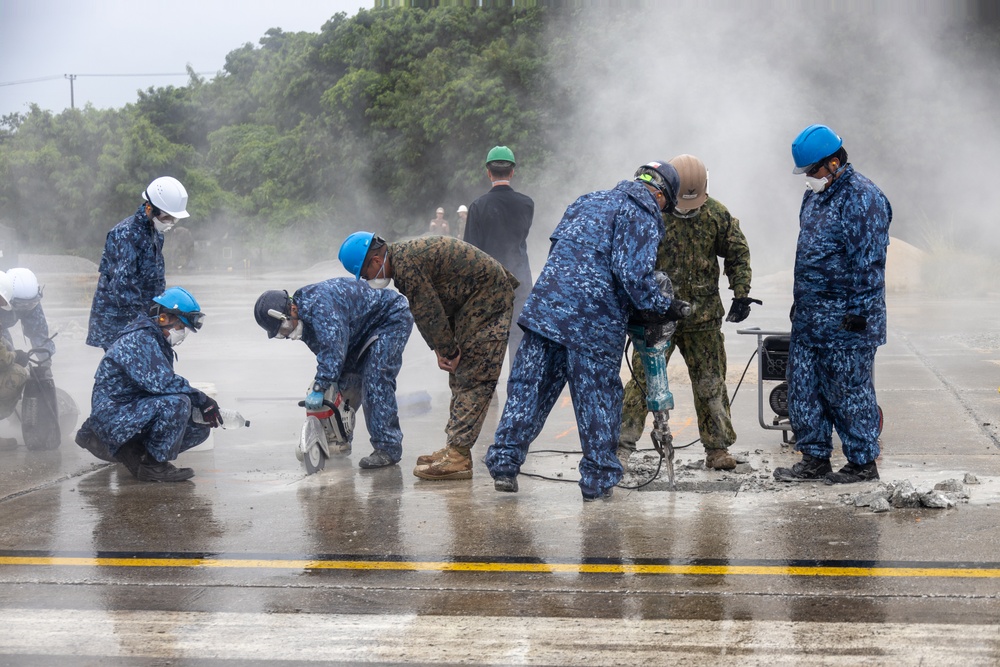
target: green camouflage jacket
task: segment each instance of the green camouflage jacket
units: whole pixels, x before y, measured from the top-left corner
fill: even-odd
[[[709,197],[696,216],[688,219],[680,218],[668,212],[663,213],[665,234],[658,248],[656,268],[667,273],[671,280],[677,297],[692,304],[694,309],[692,315],[679,323],[678,332],[720,328],[725,311],[719,292],[720,268],[718,258],[724,258],[724,268],[734,297],[745,297],[749,294],[751,283],[750,253],[747,241],[736,218],[718,201]]]
[[[395,287],[409,300],[411,311],[418,329],[430,348],[446,356],[451,356],[469,340],[507,340],[514,290],[519,284],[515,277],[496,260],[478,248],[453,237],[426,236],[415,239],[387,244]]]

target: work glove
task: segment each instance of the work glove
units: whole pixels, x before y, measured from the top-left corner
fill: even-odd
[[[676,298],[671,300],[670,306],[665,314],[665,318],[669,321],[677,321],[690,315],[692,311],[691,305],[687,302]]]
[[[213,399],[206,395],[205,402],[201,408],[202,416],[206,424],[213,428],[217,428],[223,424],[223,420],[220,413],[218,403]]]
[[[27,367],[28,363],[29,356],[28,352],[24,350],[19,349],[15,351],[15,363],[23,367]]]
[[[304,406],[307,410],[317,411],[323,408],[324,392],[313,390],[306,395]]]
[[[859,333],[867,330],[867,321],[866,317],[858,315],[848,314],[843,317],[840,327],[844,330],[854,333]]]
[[[790,321],[794,322],[794,315],[795,317],[796,307],[794,301],[790,308],[789,317]]]
[[[737,323],[743,321],[750,315],[751,304],[755,303],[762,306],[762,301],[747,297],[737,297],[734,299],[725,321]]]

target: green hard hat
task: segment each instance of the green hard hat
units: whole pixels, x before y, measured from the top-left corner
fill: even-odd
[[[513,152],[507,146],[496,146],[489,151],[486,160],[487,165],[492,162],[508,162],[515,165],[515,160]]]

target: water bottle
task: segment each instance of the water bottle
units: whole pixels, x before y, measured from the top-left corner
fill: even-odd
[[[223,408],[219,407],[219,412],[222,423],[221,428],[228,430],[242,428],[250,426],[250,421],[245,419],[237,410]]]
[[[220,416],[221,422],[220,427],[227,430],[242,428],[250,426],[250,422],[243,417],[238,411],[220,407],[218,411]],[[192,418],[196,423],[203,424],[209,423],[204,418],[201,411],[196,408],[192,408]]]

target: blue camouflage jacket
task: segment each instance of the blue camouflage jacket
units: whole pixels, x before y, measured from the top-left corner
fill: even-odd
[[[519,317],[518,324],[568,347],[591,356],[622,356],[628,320],[632,310],[667,311],[671,301],[661,294],[653,277],[658,245],[664,233],[660,211],[647,187],[634,181],[622,181],[612,189],[585,194],[570,205],[552,235],[549,255]]]
[[[803,345],[828,348],[874,347],[886,343],[885,267],[892,211],[889,201],[878,187],[848,164],[844,171],[821,193],[806,192],[802,201],[794,273],[794,315],[792,325],[792,338]],[[859,315],[867,318],[867,330],[859,333],[847,332],[840,327],[846,314]]]
[[[174,352],[157,324],[149,316],[140,316],[130,323],[108,349],[98,367],[92,394],[92,415],[98,420],[108,419],[127,406],[142,398],[161,395],[188,394],[193,406],[200,408],[205,405],[208,397],[202,392],[191,387],[187,380],[173,371]]]
[[[324,390],[339,379],[344,370],[347,360],[359,356],[365,347],[387,327],[405,328],[407,338],[414,322],[406,298],[394,290],[371,288],[366,282],[348,278],[335,278],[302,287],[294,293],[293,300],[298,308],[298,315],[303,323],[302,339],[317,358],[317,369],[315,380]]]
[[[106,348],[113,342],[120,331],[138,316],[147,314],[151,301],[165,290],[165,271],[163,253],[163,235],[157,231],[140,206],[134,215],[121,221],[108,233],[99,269],[99,277],[91,308],[87,345]]]
[[[40,303],[28,311],[8,310],[0,310],[0,327],[2,327],[2,337],[13,346],[14,345],[10,330],[17,322],[21,322],[23,335],[29,340],[31,348],[45,348],[51,357],[55,352],[55,346],[53,341],[49,339],[49,330],[43,308]]]

